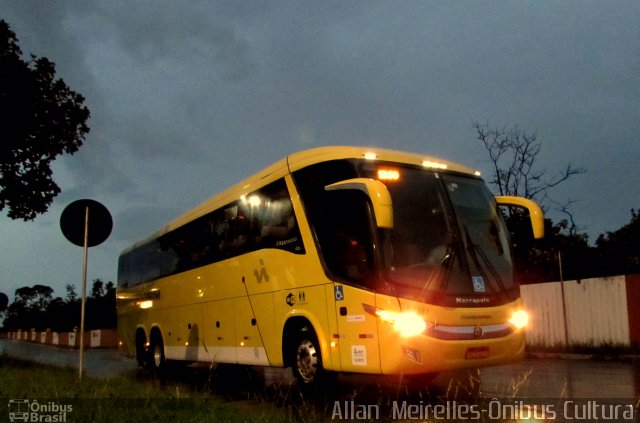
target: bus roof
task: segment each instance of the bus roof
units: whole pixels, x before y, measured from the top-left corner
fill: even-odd
[[[289,173],[317,163],[333,160],[346,159],[355,159],[376,160],[419,165],[429,168],[468,174],[478,176],[478,172],[459,164],[430,156],[388,149],[368,147],[329,146],[310,149],[294,153],[280,160],[237,184],[214,196],[177,218],[151,236],[132,245],[122,252],[125,253],[189,222],[236,200],[242,196],[254,191],[284,176]]]

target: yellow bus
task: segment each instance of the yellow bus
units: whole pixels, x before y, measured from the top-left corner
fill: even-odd
[[[543,215],[537,204],[520,197],[493,197],[478,173],[461,165],[422,155],[389,150],[351,147],[323,147],[292,154],[188,212],[148,238],[124,250],[119,259],[117,296],[120,348],[123,353],[154,369],[161,369],[170,360],[290,367],[300,387],[313,387],[329,374],[340,372],[388,375],[419,375],[509,362],[523,357],[527,317],[513,273],[509,236],[497,205],[510,205],[528,209],[534,237],[543,237]]]

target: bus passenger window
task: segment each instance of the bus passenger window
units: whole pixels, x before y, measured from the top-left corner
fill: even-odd
[[[284,180],[278,180],[252,195],[261,201],[254,201],[255,205],[252,210],[252,225],[255,237],[256,249],[265,248],[277,248],[300,254],[305,253],[289,194]]]
[[[242,253],[249,248],[250,228],[250,222],[242,209],[238,205],[234,205],[224,210],[224,220],[218,224],[215,231],[223,236],[218,245],[218,248],[221,253],[223,258],[230,258]]]

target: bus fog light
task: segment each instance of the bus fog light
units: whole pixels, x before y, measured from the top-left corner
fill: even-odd
[[[405,356],[409,359],[420,364],[422,363],[421,356],[420,352],[411,348],[402,345],[402,349]]]
[[[519,329],[523,329],[528,325],[529,319],[529,314],[524,310],[517,310],[513,312],[513,313],[509,321],[515,328]]]

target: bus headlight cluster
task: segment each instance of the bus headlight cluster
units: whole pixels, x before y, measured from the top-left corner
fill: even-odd
[[[392,325],[394,329],[403,337],[411,337],[425,332],[429,326],[427,322],[420,316],[414,312],[397,312],[379,309],[374,312],[380,319]]]
[[[513,312],[509,321],[516,329],[521,329],[525,328],[528,324],[529,320],[529,314],[524,310],[520,309]]]

